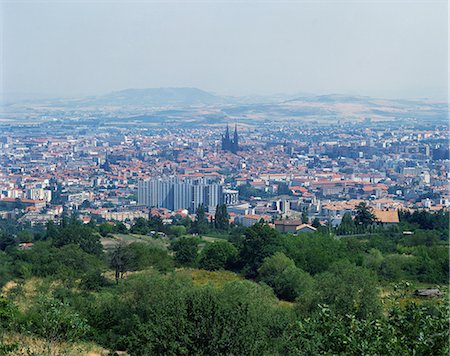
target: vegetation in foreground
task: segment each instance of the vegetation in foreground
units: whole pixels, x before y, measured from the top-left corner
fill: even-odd
[[[402,216],[402,226],[361,236],[336,238],[329,235],[329,229],[305,236],[281,235],[266,225],[258,224],[249,228],[227,226],[222,218],[220,228],[209,222],[193,222],[194,229],[203,229],[226,238],[207,240],[186,235],[192,225],[155,226],[156,219],[145,223],[147,230],[164,232],[169,237],[146,237],[137,243],[134,239],[112,244],[105,253],[101,244],[101,235],[113,239],[114,230],[93,224],[84,225],[75,219],[63,221],[60,225],[48,224],[46,228],[32,229],[22,226],[2,227],[0,261],[0,284],[3,288],[0,304],[0,354],[60,353],[62,346],[68,354],[81,347],[92,348],[92,352],[125,351],[132,355],[183,354],[301,355],[320,354],[415,354],[448,355],[448,328],[449,310],[447,301],[448,259],[448,240],[440,223],[442,215]],[[443,294],[439,298],[421,299],[412,296],[416,286],[436,286]],[[40,340],[40,351],[24,348],[21,341]],[[34,242],[30,249],[20,249],[19,242]],[[412,231],[413,235],[403,236],[400,229]],[[135,223],[140,230],[146,227],[141,220]],[[129,233],[121,227],[121,234]]]

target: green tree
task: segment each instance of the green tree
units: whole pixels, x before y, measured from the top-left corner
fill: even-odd
[[[50,241],[39,241],[34,244],[32,249],[25,251],[14,251],[15,266],[16,272],[20,277],[25,278],[32,276],[45,277],[49,277],[53,279],[59,279],[69,283],[77,280],[85,275],[94,271],[100,271],[103,266],[102,261],[96,256],[86,252],[77,245],[71,244],[63,246],[59,248],[52,246]]]
[[[276,252],[273,256],[267,257],[262,265],[259,269],[259,279],[273,288],[278,297],[289,301],[293,301],[301,296],[304,302],[311,297],[313,290],[313,286],[314,280],[309,274],[296,267],[294,261],[281,252]]]
[[[196,212],[196,216],[195,220],[192,225],[192,229],[191,229],[193,233],[202,234],[206,233],[208,230],[208,220],[207,220],[204,206],[202,204],[197,208]]]
[[[8,246],[12,246],[16,244],[16,240],[15,239],[12,235],[0,230],[0,250],[5,251]]]
[[[147,223],[150,230],[159,231],[163,232],[165,229],[163,222],[160,216],[158,215],[150,215]]]
[[[315,218],[314,219],[311,225],[317,229],[317,228],[321,227],[321,225],[320,221],[317,217]]]
[[[92,270],[85,274],[82,278],[80,282],[80,286],[83,290],[90,291],[96,291],[98,292],[101,288],[109,286],[110,284],[109,280],[105,277],[103,276],[99,270]]]
[[[376,217],[373,212],[373,209],[364,202],[361,202],[356,206],[355,211],[355,223],[357,226],[361,226],[364,228],[366,228],[371,225],[376,221]]]
[[[131,228],[131,233],[143,235],[147,235],[149,233],[150,229],[148,225],[148,221],[144,218],[142,217],[138,217],[140,218],[135,219],[134,223]]]
[[[174,252],[174,257],[176,262],[181,265],[194,266],[197,260],[198,250],[198,243],[196,239],[192,238],[185,237],[181,237],[172,243],[171,247]]]
[[[227,211],[227,208],[225,204],[221,204],[223,205],[217,205],[214,220],[216,229],[223,230],[227,231],[229,228],[229,215]]]
[[[289,187],[287,183],[279,183],[278,186],[278,192],[277,190],[278,195],[293,195],[292,191]]]
[[[332,310],[341,315],[350,314],[362,319],[379,317],[381,312],[381,307],[377,279],[376,275],[373,272],[361,267],[356,266],[343,260],[332,265],[328,271],[320,274],[316,277],[317,287],[317,303],[328,305]]]
[[[353,221],[351,213],[347,212],[343,215],[343,217],[339,226],[336,232],[340,235],[345,235],[352,234],[355,230],[355,222]]]
[[[114,248],[110,254],[110,266],[114,269],[115,273],[115,279],[117,285],[119,280],[123,278],[124,274],[128,271],[132,269],[134,257],[131,251],[125,243],[121,241],[113,247]]]
[[[152,245],[140,242],[134,242],[126,246],[132,258],[130,262],[130,270],[143,270],[147,268],[152,267],[161,272],[166,272],[174,270],[174,265],[172,257],[168,254],[167,250],[159,247],[152,246]]]
[[[262,264],[265,258],[271,256],[282,248],[280,236],[277,231],[266,224],[259,223],[250,227],[245,231],[244,236],[240,244],[239,256],[245,274],[249,277],[253,278],[257,276],[257,271]]]
[[[79,246],[83,250],[88,253],[97,255],[101,255],[103,251],[103,248],[100,242],[100,237],[96,234],[93,233],[92,229],[82,224],[80,221],[74,218],[69,221],[63,220],[60,227],[58,227],[54,237],[53,238],[53,242],[56,247],[61,247],[70,244],[74,244]],[[52,230],[51,233],[55,233]]]
[[[448,310],[447,303],[443,303],[433,310],[423,305],[407,303],[405,307],[394,306],[390,311],[387,317],[376,319],[359,319],[351,314],[341,315],[326,306],[320,306],[319,311],[310,317],[298,320],[285,327],[280,354],[287,355],[414,355],[447,355],[449,351],[448,342]]]
[[[307,224],[309,223],[309,219],[308,214],[306,210],[305,210],[302,212],[301,219],[302,224]]]
[[[12,301],[1,295],[0,296],[0,354],[8,355],[12,353],[17,351],[18,345],[13,343],[8,342],[4,340],[5,332],[13,330],[13,324],[17,323],[17,319],[19,312],[17,308]]]
[[[185,226],[181,225],[173,225],[169,227],[169,234],[174,236],[176,237],[180,237],[186,234],[187,231]]]
[[[128,234],[128,230],[127,226],[122,222],[120,221],[116,223],[116,225],[117,233],[124,234]]]
[[[212,270],[231,269],[236,262],[238,255],[238,250],[232,244],[227,241],[218,241],[206,245],[200,254],[199,265],[200,268],[208,270]]]
[[[282,237],[284,251],[289,258],[293,259],[297,267],[313,275],[328,270],[331,264],[346,256],[346,253],[344,245],[342,241],[328,236],[307,234],[300,235],[288,235]]]
[[[132,355],[258,355],[266,353],[274,354],[275,348],[268,336],[277,337],[282,331],[287,322],[281,313],[276,317],[275,310],[277,301],[270,289],[247,281],[231,282],[220,288],[194,286],[191,281],[172,275],[165,278],[153,273],[130,276],[110,298],[105,293],[91,315],[93,325],[98,327],[96,335],[113,349],[125,350]],[[272,327],[274,318],[280,325],[279,331]]]
[[[384,258],[382,254],[378,249],[373,248],[369,250],[368,254],[365,255],[363,261],[363,266],[370,269],[375,271],[378,272],[383,262]]]
[[[45,295],[39,295],[36,304],[32,305],[26,314],[26,318],[27,330],[39,336],[45,338],[49,354],[55,353],[54,347],[56,342],[67,341],[71,342],[79,340],[90,332],[90,328],[86,320],[69,305],[51,296]]]
[[[103,222],[105,223],[100,224],[98,228],[101,236],[105,237],[113,233],[114,232],[114,228],[113,225],[107,222]]]

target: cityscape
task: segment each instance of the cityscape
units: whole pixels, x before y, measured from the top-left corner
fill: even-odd
[[[298,220],[305,211],[311,224],[316,217],[322,225],[338,226],[346,212],[352,213],[361,201],[367,202],[379,216],[388,219],[387,223],[399,222],[397,211],[404,209],[423,209],[433,212],[450,207],[450,196],[448,192],[448,128],[440,107],[424,103],[428,118],[397,118],[377,113],[373,118],[363,114],[357,121],[347,119],[341,112],[336,120],[318,121],[315,114],[305,115],[307,121],[285,114],[278,114],[275,122],[267,122],[265,118],[253,119],[257,124],[249,122],[249,115],[225,117],[227,111],[239,111],[242,104],[226,105],[212,104],[177,110],[177,116],[192,115],[197,119],[193,122],[182,120],[155,126],[153,120],[135,118],[131,120],[95,119],[96,113],[79,109],[85,117],[61,122],[56,112],[61,108],[35,108],[34,116],[43,122],[24,124],[14,121],[12,106],[8,121],[4,121],[0,143],[1,177],[0,203],[2,218],[16,218],[34,225],[51,220],[58,222],[65,213],[78,212],[86,222],[90,219],[121,221],[130,226],[134,218],[157,214],[167,223],[177,214],[194,218],[197,208],[203,204],[209,216],[213,216],[217,206],[226,203],[231,222],[248,226],[263,220],[269,223],[282,219]],[[204,121],[210,116],[200,111],[215,111],[217,117],[212,124]],[[362,101],[358,98],[328,97],[328,101]],[[170,114],[163,113],[159,119],[164,120]]]
[[[450,137],[448,75],[448,0],[256,1],[0,0],[0,356],[99,356],[239,356],[394,355],[441,356],[450,354],[450,233]]]

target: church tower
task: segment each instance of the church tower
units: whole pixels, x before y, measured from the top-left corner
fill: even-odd
[[[232,140],[230,137],[229,127],[227,123],[225,134],[222,137],[222,150],[227,151],[234,153],[236,153],[239,149],[238,139],[237,124],[235,126],[234,134]]]
[[[227,123],[225,135],[223,136],[222,137],[222,150],[229,151],[231,148],[231,143],[229,131],[229,127]]]
[[[237,126],[237,122],[235,125],[234,135],[232,145],[232,152],[236,153],[239,149],[238,137]]]

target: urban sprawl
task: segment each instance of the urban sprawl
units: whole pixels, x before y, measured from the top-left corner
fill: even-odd
[[[208,218],[212,219],[218,206],[226,204],[231,223],[249,226],[261,221],[272,223],[284,231],[314,231],[313,221],[322,225],[338,226],[345,213],[352,213],[359,203],[364,202],[372,208],[379,224],[398,224],[400,210],[423,209],[433,212],[448,208],[450,204],[447,182],[449,177],[448,162],[448,126],[437,123],[422,127],[418,124],[373,122],[368,118],[355,123],[343,122],[328,124],[313,122],[268,122],[253,126],[239,120],[213,125],[173,125],[149,126],[50,121],[33,125],[12,123],[3,126],[0,135],[0,217],[38,225],[51,220],[58,222],[64,214],[77,213],[86,224],[89,220],[122,222],[130,226],[135,218],[157,215],[168,225],[176,216],[193,219],[199,206],[203,206]]]

